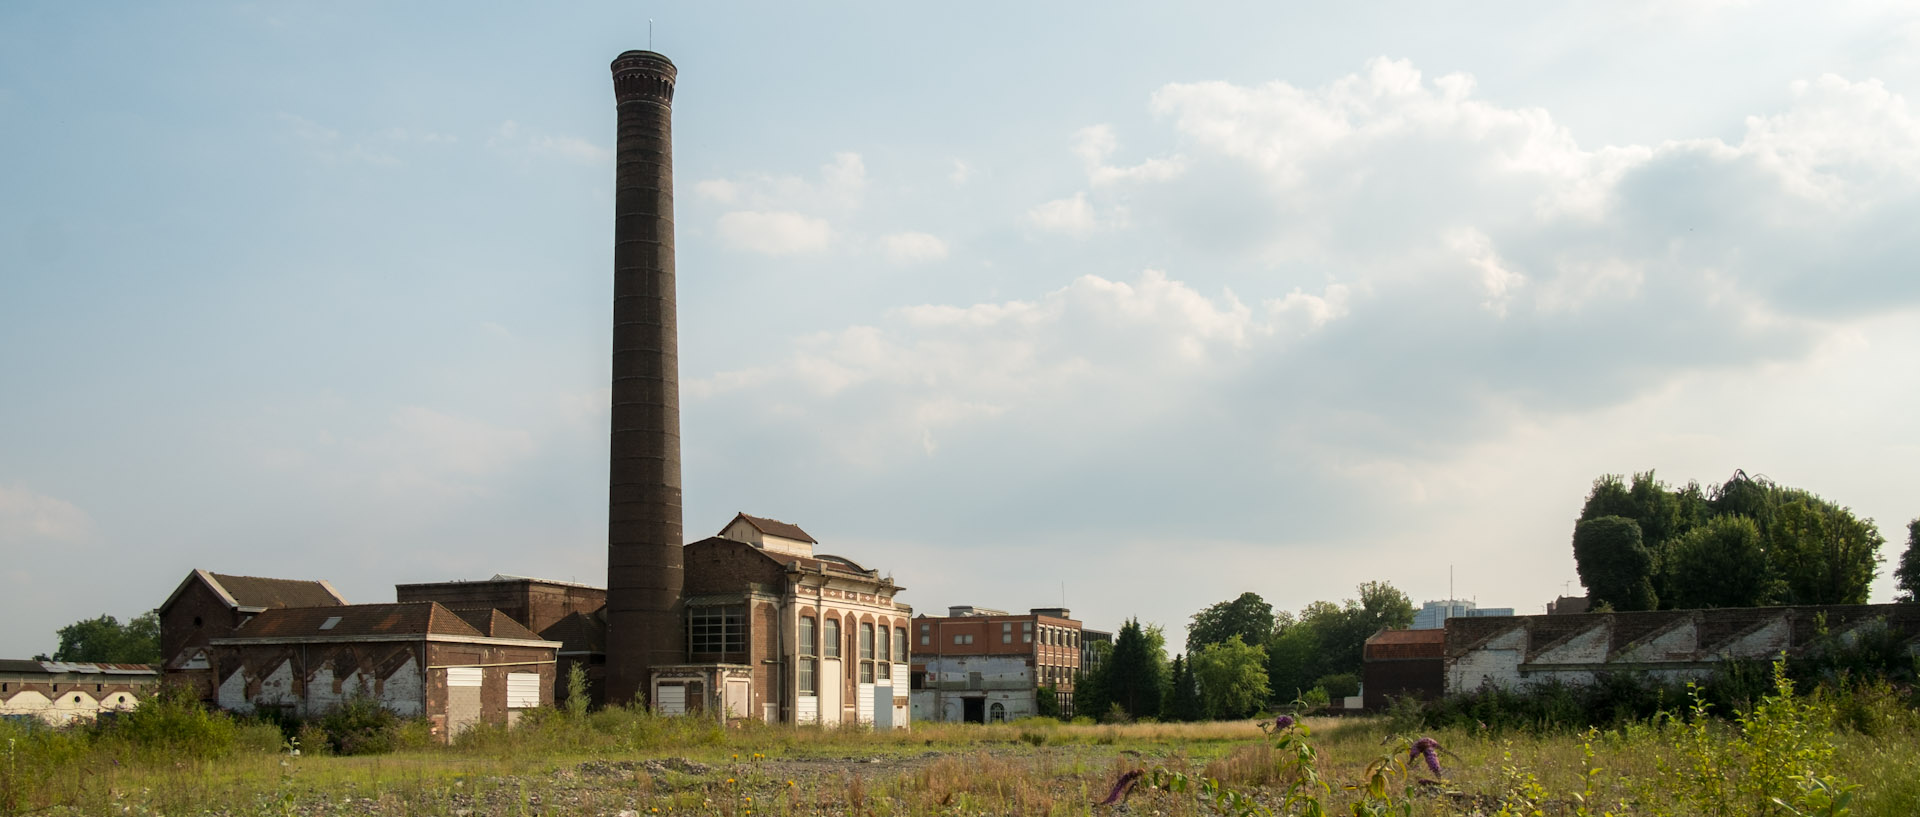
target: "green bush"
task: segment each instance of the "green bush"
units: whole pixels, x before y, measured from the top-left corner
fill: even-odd
[[[225,756],[235,749],[240,731],[234,720],[225,713],[207,709],[188,688],[166,687],[133,710],[102,722],[95,727],[102,742],[113,744],[132,752],[173,758],[211,758]],[[281,740],[276,728],[271,743],[277,748]],[[258,735],[250,735],[249,744],[258,743]]]
[[[323,733],[327,744],[332,753],[339,755],[383,754],[396,749],[401,717],[368,695],[355,695],[343,701],[315,722]]]

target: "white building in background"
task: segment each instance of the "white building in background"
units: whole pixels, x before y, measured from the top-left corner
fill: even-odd
[[[130,711],[159,688],[159,670],[150,664],[81,663],[28,660],[0,660],[0,717],[34,718],[51,725],[63,725],[77,721],[93,721],[102,713]]]
[[[1410,629],[1443,629],[1448,618],[1490,617],[1509,617],[1515,614],[1515,608],[1478,608],[1475,602],[1470,600],[1449,599],[1438,601],[1427,601],[1416,615]]]

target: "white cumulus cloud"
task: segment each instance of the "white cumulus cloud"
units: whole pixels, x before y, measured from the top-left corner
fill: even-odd
[[[936,236],[921,232],[906,232],[883,236],[881,242],[884,253],[891,262],[898,264],[907,264],[941,260],[948,256],[948,245]]]
[[[734,211],[722,215],[717,222],[718,233],[722,239],[738,249],[774,256],[814,253],[826,250],[832,242],[832,229],[826,220],[788,211]]]

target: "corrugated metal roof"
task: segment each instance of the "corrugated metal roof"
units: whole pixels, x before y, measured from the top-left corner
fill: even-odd
[[[76,662],[0,659],[0,672],[48,674],[127,675],[157,675],[158,669],[154,665],[133,663]]]

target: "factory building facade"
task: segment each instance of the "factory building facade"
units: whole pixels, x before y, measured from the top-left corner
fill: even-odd
[[[445,741],[481,722],[512,725],[525,710],[553,705],[554,666],[560,643],[544,640],[501,612],[491,611],[480,627],[434,601],[270,609],[257,614],[227,637],[210,639],[212,673],[218,678],[217,701],[221,709],[244,714],[268,711],[295,718],[318,717],[356,696],[368,697],[401,716],[429,718],[435,735]]]
[[[1035,716],[1042,712],[1038,696],[1051,689],[1059,713],[1071,717],[1086,644],[1080,624],[1066,608],[1035,608],[1025,615],[971,606],[955,606],[943,617],[922,616],[913,620],[914,655],[912,703],[915,720],[990,723]]]
[[[348,603],[327,581],[282,579],[220,574],[196,569],[189,574],[158,609],[161,633],[162,674],[167,684],[192,687],[203,701],[213,702],[218,683],[211,661],[210,640],[229,636],[265,610],[294,607],[337,607]]]
[[[685,546],[685,661],[653,668],[651,696],[655,708],[666,714],[698,713],[720,719],[750,718],[767,722],[825,725],[860,724],[881,728],[907,728],[910,721],[907,681],[911,608],[895,600],[904,587],[848,558],[815,552],[817,541],[798,526],[742,513],[729,522],[718,535]]]
[[[485,629],[495,612],[505,615],[543,640],[560,643],[555,670],[554,701],[566,704],[566,679],[573,666],[581,666],[586,674],[590,703],[602,704],[605,675],[605,589],[572,582],[497,574],[490,579],[396,585],[396,601],[403,602],[435,601],[477,628]]]

